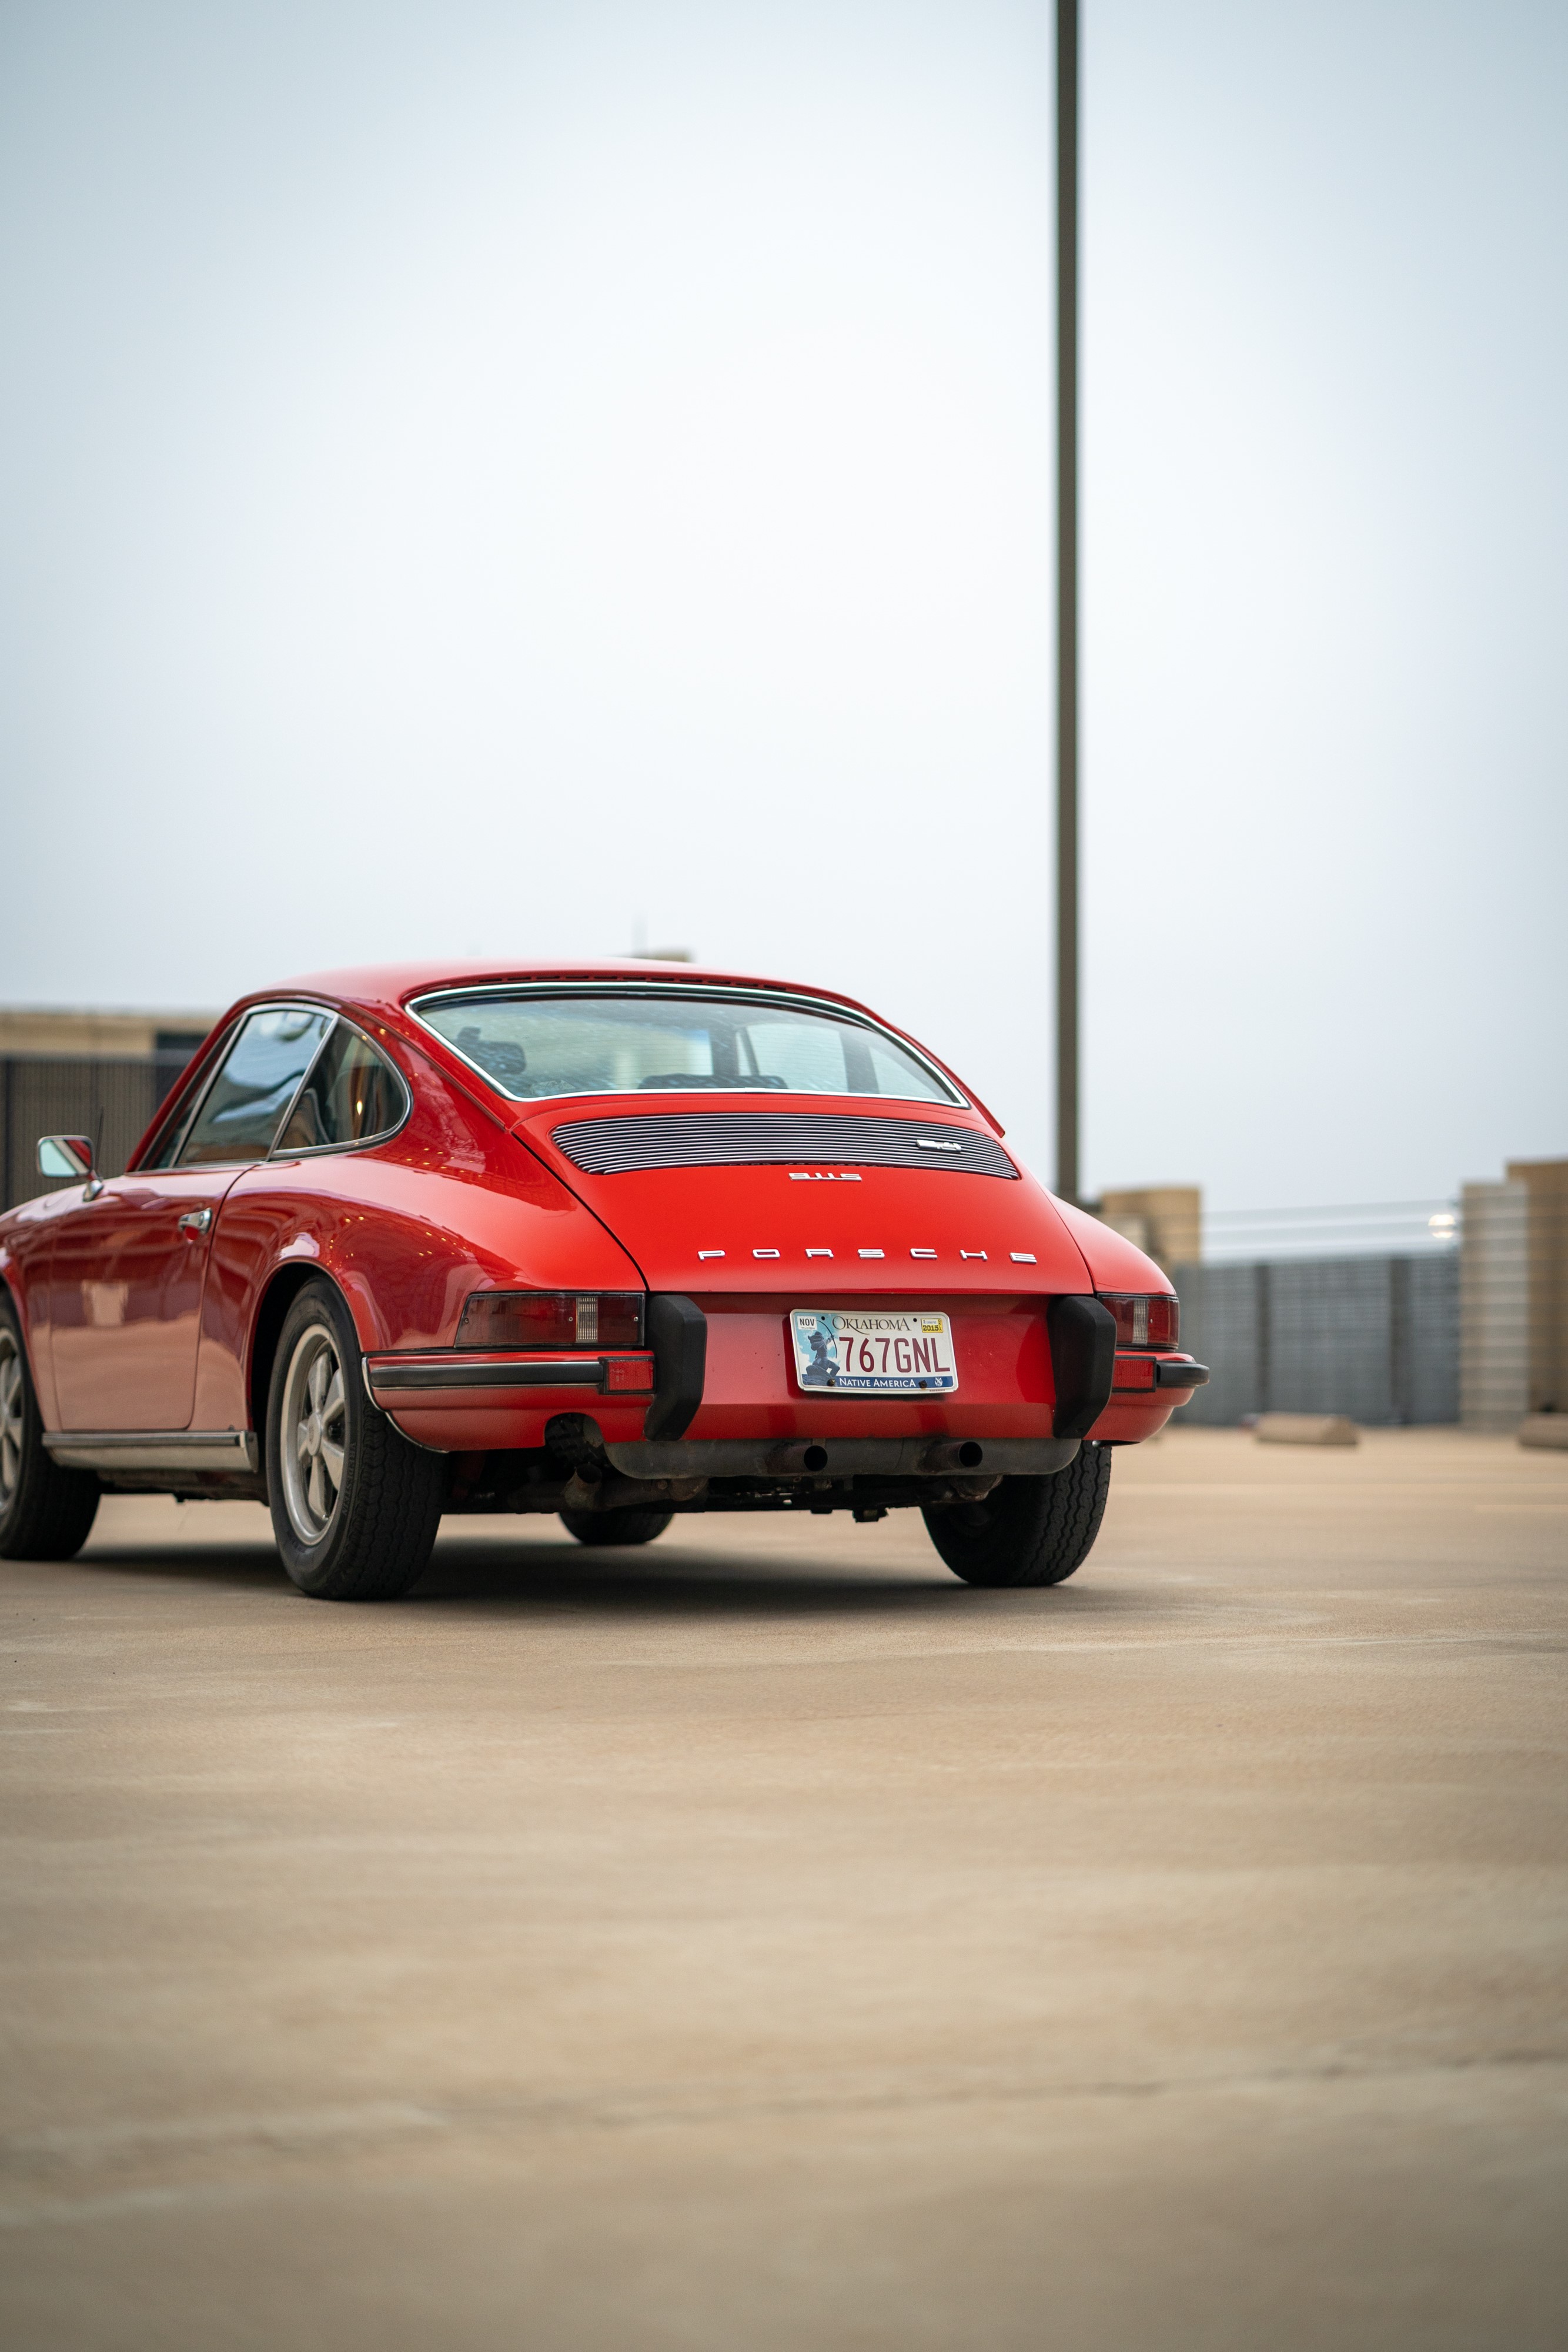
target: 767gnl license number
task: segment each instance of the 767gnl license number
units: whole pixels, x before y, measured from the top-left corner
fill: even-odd
[[[789,1315],[797,1376],[800,1388],[832,1393],[952,1393],[958,1386],[956,1353],[947,1314],[928,1310],[795,1309]]]

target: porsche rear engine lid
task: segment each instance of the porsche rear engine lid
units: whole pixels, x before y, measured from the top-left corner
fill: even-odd
[[[682,1167],[803,1163],[914,1169],[1017,1180],[1018,1171],[994,1136],[945,1122],[811,1113],[722,1113],[631,1114],[564,1122],[550,1130],[555,1146],[584,1173],[606,1174]]]

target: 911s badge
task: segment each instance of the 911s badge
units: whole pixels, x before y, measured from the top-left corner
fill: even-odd
[[[959,1385],[951,1327],[946,1314],[932,1310],[890,1311],[817,1308],[791,1310],[790,1324],[798,1381],[802,1389],[841,1394],[953,1393]]]

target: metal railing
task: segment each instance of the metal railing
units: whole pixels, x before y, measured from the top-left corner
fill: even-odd
[[[1461,1204],[1454,1196],[1387,1202],[1261,1209],[1205,1210],[1203,1262],[1219,1264],[1246,1260],[1444,1252],[1458,1247],[1461,1225]]]

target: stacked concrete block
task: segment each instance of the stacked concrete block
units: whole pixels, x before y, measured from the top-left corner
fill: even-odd
[[[1527,1327],[1527,1411],[1531,1416],[1568,1415],[1568,1160],[1547,1161],[1510,1161],[1505,1171],[1509,1183],[1522,1184],[1527,1194],[1526,1246],[1528,1298]]]
[[[1529,1267],[1529,1191],[1521,1181],[1466,1183],[1462,1191],[1462,1234],[1460,1252],[1460,1418],[1466,1426],[1483,1431],[1512,1430],[1528,1410],[1530,1358]]]
[[[1158,1186],[1137,1189],[1125,1188],[1105,1192],[1095,1211],[1103,1220],[1153,1256],[1166,1272],[1201,1258],[1202,1190],[1196,1186]]]

